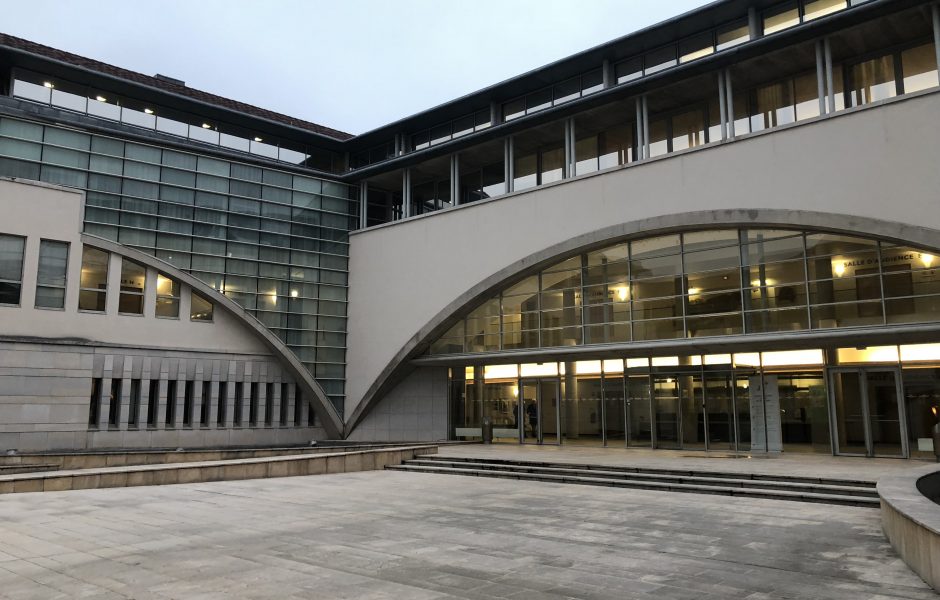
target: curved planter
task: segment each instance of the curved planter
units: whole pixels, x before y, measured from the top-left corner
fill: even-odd
[[[882,523],[885,535],[907,565],[935,590],[940,591],[940,505],[925,494],[935,498],[940,497],[940,464],[912,469],[904,473],[883,478],[876,486],[881,500]]]

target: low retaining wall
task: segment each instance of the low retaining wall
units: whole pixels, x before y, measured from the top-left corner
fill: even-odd
[[[388,465],[396,465],[420,455],[437,453],[437,446],[433,445],[386,447],[368,450],[331,452],[312,454],[154,465],[122,466],[0,476],[0,494],[9,493],[70,490],[189,483],[327,474],[383,469]]]
[[[0,456],[0,466],[28,466],[32,465],[53,466],[59,469],[83,469],[119,466],[149,465],[242,459],[292,455],[332,453],[416,445],[404,443],[361,443],[363,444],[281,447],[215,448],[191,449],[156,449],[45,453],[20,453]]]
[[[926,495],[940,490],[940,464],[927,467],[912,469],[904,473],[883,478],[878,482],[877,489],[881,500],[882,522],[885,535],[908,566],[935,590],[940,591],[940,505]]]

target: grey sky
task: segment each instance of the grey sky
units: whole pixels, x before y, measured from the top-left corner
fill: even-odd
[[[120,0],[69,1],[57,0],[3,0],[3,32],[147,74],[160,73],[185,80],[190,86],[353,133],[360,133],[708,3],[702,0],[312,0],[163,0],[151,2]]]

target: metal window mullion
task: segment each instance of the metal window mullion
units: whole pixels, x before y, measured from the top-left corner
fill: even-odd
[[[804,287],[806,298],[807,328],[809,330],[813,330],[812,317],[812,311],[811,306],[812,304],[809,285],[810,279],[809,280],[808,257],[806,238],[806,232],[804,231],[800,233],[803,249],[804,283]]]
[[[827,114],[826,90],[826,70],[823,45],[825,43],[821,40],[817,40],[815,44],[815,53],[817,80],[817,89],[819,112],[821,116]]]
[[[735,117],[732,80],[730,69],[725,69],[725,75],[724,79],[725,85],[725,96],[727,103],[728,125],[728,139],[734,139],[736,134],[735,129]]]
[[[882,243],[876,241],[879,282],[880,288],[882,315],[882,324],[887,325],[887,313],[884,274],[883,262]]]
[[[833,63],[830,38],[826,37],[823,42],[824,59],[825,67],[827,95],[828,107],[828,112],[831,113],[835,112],[835,99]]]
[[[686,306],[688,295],[687,275],[685,267],[684,254],[684,235],[680,233],[680,278],[682,283],[681,298],[682,311],[683,333],[683,338],[688,339],[687,313]]]
[[[718,75],[719,107],[720,121],[721,139],[726,141],[727,137],[728,121],[726,96],[724,80],[725,76],[724,70],[719,70]]]
[[[642,98],[642,115],[643,121],[642,121],[644,136],[644,158],[650,158],[650,143],[649,120],[648,100],[645,94]]]
[[[935,53],[938,67],[940,70],[940,5],[934,3],[931,7],[932,26],[935,49]]]
[[[738,235],[739,262],[741,306],[742,320],[742,330],[744,334],[748,334],[748,320],[747,318],[749,306],[747,295],[745,291],[750,285],[749,270],[749,265],[745,257],[747,229],[738,229]]]
[[[628,295],[627,302],[629,302],[629,309],[628,313],[629,317],[630,333],[630,340],[631,342],[635,341],[634,310],[634,295],[632,271],[632,242],[627,242],[627,267],[628,271],[627,278],[627,287]],[[626,363],[625,365],[624,375],[626,378]]]

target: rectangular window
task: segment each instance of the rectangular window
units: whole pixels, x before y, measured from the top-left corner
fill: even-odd
[[[714,44],[711,31],[679,42],[679,63],[682,64],[714,53]]]
[[[677,65],[677,46],[672,45],[651,52],[646,54],[644,58],[644,75],[650,75],[671,67]]]
[[[120,409],[123,379],[112,379],[111,386],[111,391],[109,401],[108,426],[114,428],[118,427],[120,420]]]
[[[11,235],[0,235],[0,304],[18,305],[20,301],[22,282],[23,261],[25,246],[25,238]]]
[[[59,242],[44,239],[40,241],[40,246],[35,305],[38,308],[49,308],[60,309],[64,308],[69,244],[65,242]]]
[[[141,394],[141,379],[132,379],[131,382],[128,416],[128,427],[136,429],[139,423],[139,418]]]
[[[159,407],[160,379],[151,379],[149,383],[147,414],[147,428],[155,428],[157,425]]]
[[[894,56],[890,54],[854,65],[850,70],[851,86],[849,92],[850,107],[864,105],[896,96],[898,92],[894,66]]]
[[[194,388],[195,382],[192,380],[186,380],[184,386],[183,423],[184,427],[191,427],[193,422],[194,394]]]
[[[177,281],[158,273],[157,282],[156,317],[161,318],[179,318],[180,293],[180,285]]]
[[[249,421],[249,426],[256,426],[258,422],[259,396],[258,398],[259,391],[258,382],[250,382]]]
[[[763,30],[765,36],[798,25],[800,21],[799,9],[796,2],[788,2],[781,6],[763,13]]]
[[[98,312],[106,312],[106,303],[109,253],[85,245],[83,250],[80,280],[79,310]]]
[[[299,387],[295,383],[294,402],[294,426],[298,427],[303,425],[302,421],[303,417],[303,400],[302,393]]]
[[[142,315],[144,306],[144,293],[146,278],[146,267],[124,258],[122,262],[119,303],[119,313],[124,314]]]
[[[227,382],[219,381],[217,415],[217,425],[220,427],[224,427],[226,422],[227,412]]]
[[[265,390],[265,417],[264,421],[266,426],[273,426],[274,406],[274,383],[267,383]]]
[[[190,321],[209,322],[213,322],[213,304],[196,293],[191,293],[191,304]]]
[[[244,386],[243,382],[236,382],[235,385],[234,410],[233,417],[234,426],[238,427],[242,427],[243,415],[244,391]]]
[[[621,84],[640,78],[643,74],[642,63],[642,57],[637,57],[617,63],[614,68],[616,83]]]
[[[208,427],[211,413],[211,381],[203,381],[202,388],[202,395],[200,411],[200,425],[203,427]]]
[[[728,48],[733,47],[750,40],[750,33],[747,21],[740,21],[728,25],[718,30],[716,38],[716,50],[720,51]]]
[[[90,428],[98,428],[101,395],[102,379],[100,378],[93,378],[92,381],[90,396],[89,413],[88,424]]]
[[[816,19],[847,8],[847,4],[846,0],[806,0],[804,3],[804,22]]]
[[[283,382],[280,387],[280,408],[279,422],[281,426],[286,426],[288,423],[289,395],[289,384]]]
[[[167,428],[174,428],[176,421],[177,382],[176,380],[169,380],[167,383],[167,392],[165,416],[165,424]]]
[[[934,44],[930,43],[903,51],[901,56],[904,93],[910,93],[938,86],[937,57]]]

